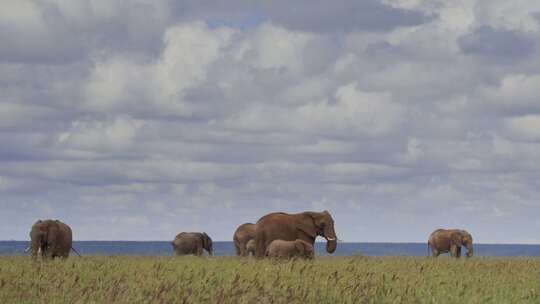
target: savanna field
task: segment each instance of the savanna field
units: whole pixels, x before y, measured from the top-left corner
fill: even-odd
[[[296,260],[290,261],[256,260],[252,258],[220,257],[203,258],[189,257],[86,256],[82,258],[72,257],[66,261],[32,262],[29,257],[17,256],[0,257],[0,303],[540,303],[540,258],[494,258],[478,257],[456,260],[445,257],[435,259],[424,257],[319,257],[312,261]]]

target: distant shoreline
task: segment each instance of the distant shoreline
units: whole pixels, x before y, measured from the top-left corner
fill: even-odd
[[[123,255],[173,255],[172,248],[170,241],[109,241],[74,241],[73,247],[82,254]],[[414,242],[408,243],[360,242],[340,242],[332,256],[351,256],[355,255],[372,256],[427,256],[431,254],[428,251],[427,243]],[[540,244],[486,244],[478,243],[474,245],[474,256],[519,256],[540,257]],[[29,245],[29,240],[23,241],[0,241],[0,255],[17,255],[24,254],[25,250]],[[219,256],[235,256],[236,252],[233,241],[214,241],[214,255]],[[317,256],[325,256],[329,255],[326,251],[326,242],[316,242],[314,247]]]
[[[118,242],[127,242],[140,243],[163,242],[171,242],[171,240],[73,240],[73,242],[111,242],[109,243]],[[428,242],[386,242],[382,241],[378,242],[366,241],[367,242],[361,241],[339,241],[338,244],[424,244],[424,245]],[[475,243],[475,245],[507,245],[530,246],[540,246],[540,243]],[[29,238],[28,240],[0,240],[0,242],[30,242]],[[232,241],[226,240],[216,240],[213,242],[222,243],[232,243]],[[316,243],[324,244],[327,242],[323,240],[321,241],[316,241]]]

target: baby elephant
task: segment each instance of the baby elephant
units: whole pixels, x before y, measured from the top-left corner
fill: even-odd
[[[296,239],[295,241],[273,240],[268,246],[265,253],[265,256],[279,258],[289,258],[298,257],[310,259],[314,258],[314,249],[312,245],[300,239]]]

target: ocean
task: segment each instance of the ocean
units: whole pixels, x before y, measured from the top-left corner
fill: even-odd
[[[172,255],[173,253],[170,242],[164,241],[75,241],[73,247],[83,255],[87,254],[116,255]],[[371,256],[428,256],[427,243],[348,243],[344,242],[338,244],[336,251],[333,255],[340,256],[360,255]],[[474,244],[474,256],[540,256],[540,245],[506,244]],[[24,251],[29,245],[29,241],[0,241],[0,255],[27,255]],[[222,242],[216,241],[214,244],[214,255],[219,256],[230,256],[235,255],[233,242]],[[325,251],[325,243],[317,243],[315,245],[316,255],[329,255]]]

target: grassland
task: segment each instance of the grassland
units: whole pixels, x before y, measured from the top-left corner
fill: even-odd
[[[418,257],[320,257],[313,261],[258,261],[252,258],[219,257],[209,258],[183,257],[166,257],[89,256],[81,258],[73,257],[65,261],[57,260],[50,262],[31,262],[29,257],[0,257],[0,303],[540,303],[540,258],[478,258],[455,260],[444,258],[435,259]]]

